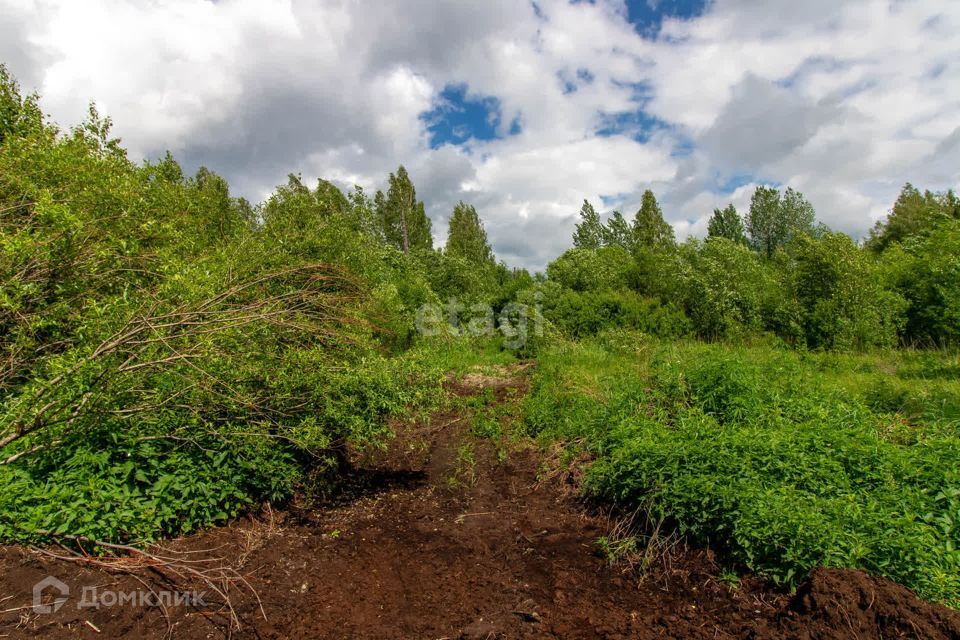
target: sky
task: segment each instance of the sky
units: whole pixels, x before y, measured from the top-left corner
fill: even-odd
[[[190,172],[203,164],[228,179],[233,193],[259,202],[294,172],[310,182],[321,176],[343,187],[380,188],[397,165],[405,164],[433,221],[435,244],[442,245],[452,207],[460,199],[476,206],[498,256],[511,265],[539,269],[569,247],[581,202],[587,198],[606,214],[618,208],[631,218],[645,189],[653,189],[678,237],[703,236],[712,210],[732,201],[743,214],[757,184],[799,188],[815,206],[820,221],[858,238],[887,213],[904,182],[936,190],[960,187],[960,4],[955,0],[580,0],[486,0],[477,3],[454,0],[151,0],[0,0],[0,57],[26,89],[40,92],[44,110],[64,127],[79,123],[93,100],[135,159],[156,159],[169,149]]]

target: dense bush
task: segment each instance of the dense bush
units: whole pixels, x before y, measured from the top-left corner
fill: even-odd
[[[803,236],[797,239],[793,253],[795,264],[793,278],[794,293],[802,311],[801,325],[805,328],[806,344],[813,348],[859,348],[895,346],[901,326],[905,303],[897,293],[884,289],[880,269],[872,257],[858,247],[844,234],[828,233],[817,239]]]
[[[591,336],[605,328],[618,327],[638,329],[650,334],[667,338],[686,334],[689,330],[689,322],[681,310],[661,305],[658,301],[642,297],[630,291],[598,291],[578,292],[570,290],[563,290],[544,300],[543,305],[545,317],[565,333],[575,337]]]
[[[960,221],[950,220],[940,223],[931,233],[908,239],[883,253],[882,258],[887,265],[888,276],[896,290],[908,301],[906,312],[905,337],[908,342],[925,345],[935,344],[946,345],[960,343]]]
[[[463,257],[431,251],[420,251],[416,257],[422,267],[423,273],[431,288],[441,301],[447,301],[455,298],[466,304],[490,302],[497,298],[500,290],[500,273],[496,264],[491,262],[476,264]]]
[[[615,212],[605,226],[589,202],[583,205],[572,248],[547,266],[548,281],[575,293],[610,292],[632,291],[665,305],[683,308],[696,335],[706,339],[747,339],[769,332],[795,347],[823,350],[863,350],[900,344],[953,344],[960,335],[960,269],[956,258],[960,253],[960,199],[952,192],[922,194],[908,183],[887,219],[875,227],[863,248],[848,236],[816,223],[812,206],[800,193],[788,188],[783,194],[770,187],[757,188],[746,223],[750,244],[742,233],[744,222],[732,206],[714,213],[713,232],[705,243],[692,238],[680,245],[669,242],[647,244],[627,241],[632,231]],[[606,303],[582,304],[588,315],[582,322],[557,322],[573,336],[590,334],[604,318],[617,316]],[[644,196],[655,204],[651,193]]]
[[[561,286],[578,292],[617,289],[623,289],[628,281],[628,273],[632,267],[632,258],[627,250],[619,246],[610,246],[594,249],[584,249],[578,248],[569,250],[548,265],[547,276]]]
[[[586,491],[627,508],[644,507],[699,544],[709,545],[729,561],[786,584],[795,584],[814,566],[863,567],[912,587],[926,598],[960,604],[960,529],[957,525],[960,447],[950,415],[916,416],[911,429],[918,433],[908,442],[896,430],[898,402],[881,406],[871,389],[886,377],[868,361],[835,361],[764,348],[746,349],[692,345],[654,346],[626,355],[594,344],[557,346],[543,354],[528,409],[528,426],[542,436],[584,443],[597,459],[587,472]],[[955,381],[948,391],[956,397]]]
[[[429,400],[441,380],[428,363],[417,359],[391,359],[385,354],[413,343],[415,308],[436,298],[418,260],[387,244],[369,228],[373,217],[362,192],[348,198],[323,180],[312,191],[293,178],[258,209],[230,196],[225,181],[204,168],[189,180],[169,155],[159,162],[135,166],[109,134],[109,123],[92,111],[87,121],[65,135],[43,120],[33,98],[23,98],[4,72],[0,85],[3,136],[0,145],[0,441],[0,539],[34,540],[45,531],[120,540],[146,540],[220,521],[261,500],[286,498],[302,473],[316,468],[337,470],[347,445],[376,446],[387,433],[387,416]]]
[[[682,272],[683,282],[683,299],[689,316],[698,335],[709,339],[732,338],[762,331],[764,327],[764,315],[772,305],[769,299],[775,285],[773,275],[763,264],[758,255],[743,244],[719,237],[710,239],[702,245],[694,245]]]

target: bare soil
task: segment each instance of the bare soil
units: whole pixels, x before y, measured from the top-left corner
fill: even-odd
[[[427,638],[698,638],[815,639],[960,638],[960,613],[921,601],[904,587],[854,570],[817,570],[795,595],[779,593],[748,577],[734,587],[717,579],[718,568],[708,551],[675,547],[643,576],[610,565],[599,551],[597,539],[610,533],[611,521],[584,508],[562,481],[544,479],[545,454],[521,439],[484,439],[471,436],[469,410],[440,411],[428,421],[399,427],[388,452],[358,459],[338,502],[320,507],[293,506],[280,513],[269,509],[226,526],[164,544],[164,552],[189,560],[215,559],[240,571],[254,591],[235,583],[227,594],[239,617],[240,630],[231,629],[221,598],[207,591],[202,605],[77,608],[84,587],[117,592],[199,589],[205,585],[172,580],[162,566],[130,574],[54,559],[40,551],[14,547],[0,548],[0,638]],[[498,403],[517,402],[527,388],[526,372],[520,367],[497,375],[473,374],[450,386],[453,393],[466,396],[490,389]],[[70,586],[70,599],[55,613],[36,613],[31,606],[33,584],[51,575]]]

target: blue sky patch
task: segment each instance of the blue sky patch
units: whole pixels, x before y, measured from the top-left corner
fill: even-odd
[[[631,195],[628,193],[616,193],[618,194],[606,195],[602,194],[600,197],[601,206],[606,209],[622,204]]]
[[[640,35],[651,38],[656,37],[660,30],[663,20],[667,18],[677,18],[688,19],[697,17],[703,14],[708,4],[708,0],[626,0],[628,20]]]
[[[603,137],[618,135],[627,135],[639,142],[647,142],[654,131],[661,129],[667,129],[672,126],[665,121],[646,113],[644,107],[650,100],[652,92],[648,82],[624,82],[613,80],[614,85],[632,90],[630,100],[638,106],[634,111],[612,112],[600,112],[598,116],[599,122],[594,134]]]
[[[595,77],[591,71],[585,68],[578,68],[575,72],[571,72],[568,68],[558,72],[557,76],[561,84],[563,93],[568,94],[573,93],[583,86],[591,84]]]
[[[595,132],[596,136],[607,137],[617,135],[626,135],[639,142],[647,142],[654,131],[671,127],[668,123],[648,114],[642,108],[632,112],[604,113],[599,113],[599,124]]]
[[[688,157],[692,155],[695,149],[693,141],[685,137],[678,140],[673,147],[670,154],[672,158],[679,158]]]
[[[447,85],[440,94],[438,103],[435,108],[420,115],[420,120],[426,124],[430,137],[430,146],[435,149],[445,144],[461,145],[473,140],[491,140],[497,138],[502,117],[500,100],[495,97],[471,95],[466,84]],[[515,135],[521,131],[519,116],[511,121],[508,131],[509,135]]]
[[[749,174],[741,173],[740,173],[729,176],[717,176],[718,187],[720,192],[726,194],[733,193],[736,189],[753,181],[753,176]]]

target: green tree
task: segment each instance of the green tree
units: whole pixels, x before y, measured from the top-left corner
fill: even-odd
[[[617,246],[625,249],[630,250],[632,246],[632,235],[630,226],[619,210],[613,212],[606,224],[602,228],[601,232],[602,244],[609,246]]]
[[[935,193],[927,190],[922,193],[908,182],[901,191],[888,217],[883,221],[879,221],[871,231],[865,245],[876,251],[883,251],[892,244],[902,242],[909,238],[927,234],[941,222],[950,219],[960,219],[960,200],[952,190],[941,193]]]
[[[798,236],[790,253],[795,258],[791,271],[794,295],[802,310],[807,347],[815,348],[840,349],[894,346],[903,323],[906,303],[902,297],[883,286],[879,266],[872,256],[858,247],[846,234],[829,232],[818,238],[805,235]]]
[[[960,220],[949,219],[936,226],[934,232],[915,237],[906,242],[891,244],[881,256],[889,275],[888,279],[909,303],[906,313],[907,319],[904,336],[909,343],[919,344],[960,345],[960,237]]]
[[[585,249],[575,248],[567,251],[547,266],[547,277],[563,287],[579,291],[594,291],[625,288],[629,271],[632,265],[631,255],[623,248],[618,246],[608,246],[597,249]]]
[[[579,213],[581,220],[576,226],[573,238],[574,246],[578,248],[591,249],[599,248],[604,242],[604,227],[600,220],[600,216],[586,198]]]
[[[698,334],[702,337],[711,339],[732,337],[762,330],[762,314],[766,297],[774,290],[775,284],[766,262],[744,244],[716,234],[710,241],[700,244],[690,244],[693,248],[682,272],[682,288],[685,308]]]
[[[662,211],[652,191],[647,189],[643,194],[640,208],[635,215],[632,227],[632,241],[634,250],[641,249],[661,249],[670,247],[675,245],[675,241],[673,228],[664,220]]]
[[[43,129],[44,123],[37,96],[33,95],[25,97],[21,95],[19,86],[15,80],[9,73],[5,65],[0,62],[0,145],[9,136],[23,136],[30,132],[38,132]]]
[[[232,198],[229,193],[229,188],[225,179],[205,167],[201,166],[196,175],[189,185],[192,189],[193,201],[192,212],[203,225],[203,235],[212,242],[221,242],[232,237],[253,223],[252,213],[248,203]],[[169,163],[174,160],[170,158],[160,167],[175,177],[175,173]]]
[[[414,186],[405,168],[401,165],[395,174],[391,173],[388,180],[388,190],[385,196],[378,192],[375,201],[377,214],[384,238],[388,243],[408,253],[414,249],[432,249],[431,221],[425,214],[424,202],[417,200]]]
[[[287,184],[277,188],[264,206],[264,220],[276,225],[278,216],[285,217],[292,230],[300,230],[315,225],[317,220],[344,213],[348,205],[347,200],[335,185],[324,180],[319,180],[316,191],[311,191],[303,182],[301,176],[289,173]]]
[[[743,221],[732,203],[723,209],[715,209],[708,224],[708,237],[720,237],[725,238],[737,244],[747,244]]]
[[[811,234],[814,230],[815,211],[812,206],[799,192],[788,187],[782,197],[777,189],[760,185],[755,191],[751,199],[750,209],[746,219],[746,227],[752,247],[770,259],[778,248],[783,247],[799,234]]]
[[[473,263],[480,264],[488,264],[494,262],[493,252],[482,223],[474,207],[466,204],[461,201],[455,206],[449,222],[448,236],[445,248],[445,252],[450,256],[461,257]]]
[[[323,211],[330,215],[341,213],[345,213],[349,208],[349,202],[347,198],[337,186],[327,180],[319,179],[314,195],[318,205]]]
[[[368,236],[376,238],[382,241],[382,232],[376,215],[377,209],[374,202],[365,192],[361,186],[356,185],[347,197],[348,204],[345,213],[347,219],[353,228],[362,232]]]
[[[169,150],[165,152],[164,158],[159,161],[154,167],[155,172],[157,177],[171,183],[180,184],[184,182],[184,176],[182,168],[179,164],[173,157]]]

